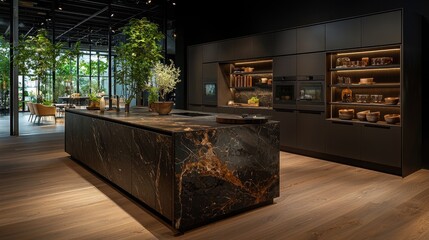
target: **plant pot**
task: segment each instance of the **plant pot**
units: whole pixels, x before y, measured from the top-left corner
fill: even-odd
[[[167,102],[154,102],[153,104],[155,107],[155,111],[160,115],[168,115],[171,111],[173,107],[174,103],[174,102],[169,101]]]
[[[100,107],[100,103],[96,101],[90,101],[89,107],[94,108],[96,108]]]
[[[149,104],[149,111],[154,112],[156,111],[156,107],[154,103],[153,102]]]

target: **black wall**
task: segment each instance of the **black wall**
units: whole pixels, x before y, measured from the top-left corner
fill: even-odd
[[[177,47],[183,49],[179,51],[185,55],[177,54],[177,61],[184,64],[180,68],[186,70],[186,47],[190,45],[260,33],[334,20],[400,8],[417,13],[423,17],[423,83],[423,89],[429,89],[429,79],[425,79],[428,69],[424,68],[429,62],[425,56],[429,56],[429,39],[428,35],[429,23],[429,8],[425,8],[426,0],[362,0],[353,2],[341,0],[330,0],[326,1],[314,0],[295,1],[292,5],[291,1],[261,1],[257,4],[247,0],[218,0],[216,1],[183,1],[178,4],[177,19],[178,30]],[[423,159],[429,159],[429,127],[423,127]],[[184,77],[178,98],[186,99],[186,77]],[[178,106],[184,108],[187,101],[183,101]],[[429,104],[425,101],[423,105],[423,110]],[[189,9],[199,9],[190,13]],[[423,99],[427,99],[424,95],[425,91],[423,91]],[[186,76],[185,70],[182,76]],[[429,167],[427,162],[425,168]]]

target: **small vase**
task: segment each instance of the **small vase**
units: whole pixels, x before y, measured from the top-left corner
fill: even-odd
[[[168,102],[157,102],[153,103],[155,106],[155,111],[158,112],[159,115],[168,115],[171,111],[173,107],[174,103],[175,102],[170,101]]]
[[[125,112],[128,113],[129,113],[130,109],[130,104],[129,103],[125,103]]]
[[[104,96],[102,96],[100,100],[99,106],[100,108],[100,112],[104,112],[105,110],[106,103],[105,102]]]

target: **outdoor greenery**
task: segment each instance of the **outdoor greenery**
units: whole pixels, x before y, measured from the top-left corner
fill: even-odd
[[[79,65],[79,71],[81,75],[86,76],[98,76],[98,72],[102,73],[106,71],[108,68],[108,64],[107,62],[91,60],[90,61],[81,61]],[[82,78],[80,79],[81,87],[80,92],[87,95],[91,93],[98,93],[107,90],[100,84],[99,86],[97,80],[93,78],[91,82],[90,83],[89,78]]]
[[[162,47],[160,43],[164,36],[158,29],[158,25],[149,21],[145,18],[140,19],[131,19],[129,23],[122,28],[122,33],[125,37],[125,42],[121,43],[115,48],[117,56],[116,58],[116,62],[119,66],[115,76],[117,80],[123,87],[123,92],[125,95],[125,101],[128,105],[138,95],[146,89],[150,80],[153,66],[162,58]]]
[[[56,99],[60,96],[64,94],[69,95],[73,93],[73,79],[76,74],[76,60],[80,54],[80,42],[77,42],[74,46],[69,49],[63,49],[57,59],[55,66],[56,75],[55,84],[55,88],[54,99]]]
[[[176,68],[174,64],[173,60],[170,60],[170,64],[166,64],[159,62],[156,63],[153,70],[155,82],[155,86],[158,88],[159,94],[162,100],[166,101],[167,94],[173,91],[177,83],[181,82],[180,81],[179,76],[180,78],[180,68]]]
[[[9,42],[6,41],[3,36],[0,36],[0,89],[1,91],[5,91],[8,89],[9,85],[9,81],[10,77],[9,72],[10,65],[9,52]]]
[[[39,29],[36,36],[28,36],[23,39],[21,38],[17,48],[18,54],[14,58],[14,63],[18,65],[19,69],[21,75],[28,75],[35,76],[30,80],[38,80],[40,85],[39,90],[39,94],[38,101],[41,102],[46,98],[52,98],[52,95],[48,95],[48,79],[53,69],[56,58],[59,55],[62,45],[61,43],[53,44],[47,37],[47,31],[44,29]]]

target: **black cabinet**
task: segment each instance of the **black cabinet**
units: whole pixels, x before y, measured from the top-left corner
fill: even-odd
[[[253,57],[252,54],[252,37],[246,37],[242,38],[239,38],[226,40],[218,43],[218,60],[221,61],[237,60],[242,59],[248,59]]]
[[[362,18],[362,46],[373,46],[391,44],[397,44],[402,42],[402,11],[394,11],[385,13],[368,16]]]
[[[297,147],[302,149],[316,152],[325,153],[326,151],[326,126],[325,116],[324,112],[317,112],[297,111],[297,119],[296,123],[297,127]]]
[[[297,55],[297,75],[300,76],[323,76],[325,75],[326,67],[326,55],[323,51],[322,53],[318,53],[302,54]]]
[[[279,76],[295,76],[297,73],[297,56],[295,55],[291,55],[287,56],[275,57],[273,60],[273,75],[274,77]]]
[[[307,27],[298,28],[297,31],[297,53],[304,53],[311,52],[324,51],[325,49],[325,24],[318,24],[320,25],[316,25]]]
[[[329,23],[326,24],[326,50],[343,49],[361,47],[361,18],[354,18],[356,19],[351,19]]]
[[[204,112],[212,113],[216,113],[218,112],[217,107],[218,106],[215,106],[203,105],[202,110]]]
[[[217,108],[217,112],[220,113],[233,114],[235,113],[235,109],[234,107],[230,107],[220,106]]]
[[[362,129],[362,145],[361,160],[367,161],[379,164],[391,166],[396,167],[401,167],[401,128],[392,126],[393,127],[384,126],[368,125],[364,125]]]
[[[292,30],[288,30],[277,32],[275,33],[273,45],[274,49],[273,56],[280,55],[295,54],[297,51],[297,30],[295,29],[290,29]]]
[[[296,113],[295,111],[279,110],[274,110],[272,113],[272,119],[278,121],[280,121],[280,145],[283,146],[295,148],[297,144],[297,132],[296,119],[297,121]]]
[[[361,153],[362,135],[361,126],[355,124],[347,122],[333,121],[328,123],[328,129],[329,133],[326,139],[326,152],[329,154],[355,159],[361,159]]]
[[[275,41],[275,36],[277,36],[273,33],[268,33],[270,34],[265,34],[257,35],[252,37],[252,57],[257,58],[266,57],[270,57],[274,55],[275,55],[275,45],[273,44]]]
[[[233,41],[234,49],[234,59],[248,59],[253,57],[252,54],[252,37],[246,37],[242,38],[238,38],[231,41]]]
[[[226,40],[219,42],[218,43],[218,60],[221,61],[225,61],[234,60],[235,58],[235,49],[236,47],[234,39],[230,40]]]
[[[203,51],[201,46],[197,45],[198,46],[192,46],[188,47],[188,61],[187,70],[188,79],[187,77],[188,83],[188,104],[199,105],[197,104],[202,104],[202,57]]]
[[[201,47],[203,47],[203,61],[204,63],[211,62],[216,62],[218,59],[218,43],[214,42],[215,43],[211,43],[205,44]]]

